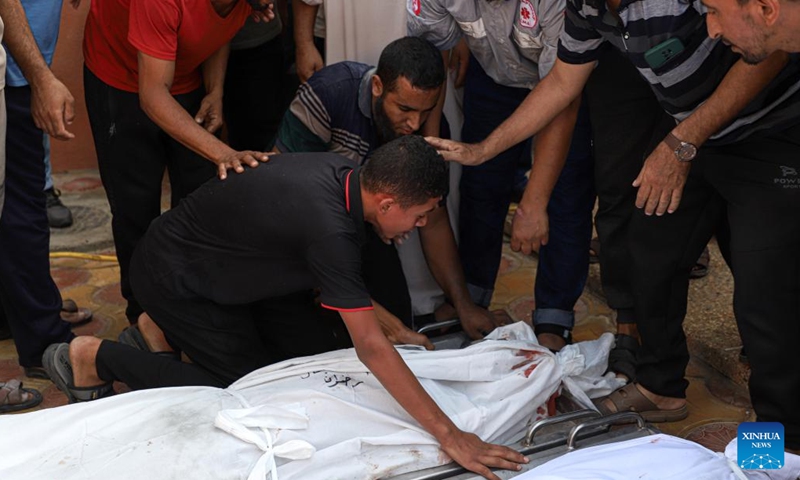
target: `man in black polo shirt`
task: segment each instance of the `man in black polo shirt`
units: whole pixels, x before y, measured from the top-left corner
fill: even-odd
[[[355,62],[340,62],[321,69],[302,85],[286,113],[277,136],[275,150],[283,153],[296,152],[330,151],[351,158],[354,165],[362,162],[373,149],[397,137],[418,132],[427,135],[440,132],[441,108],[446,75],[441,53],[429,41],[414,37],[405,37],[393,41],[383,49],[377,67]],[[379,303],[378,315],[392,314],[408,326],[414,325],[414,316],[430,316],[436,310],[443,316],[456,314],[465,332],[475,339],[481,338],[501,322],[485,309],[473,302],[459,257],[458,250],[446,207],[431,214],[427,225],[412,236],[409,241],[397,247],[383,244],[372,236],[366,248],[364,277],[373,299]]]
[[[111,381],[120,380],[135,388],[188,385],[226,386],[247,373],[293,354],[290,343],[312,340],[320,352],[337,346],[329,320],[306,310],[288,297],[303,296],[311,288],[319,288],[322,307],[339,312],[358,355],[400,404],[440,442],[444,451],[463,466],[478,473],[491,475],[487,467],[514,468],[525,459],[511,449],[484,443],[474,435],[459,431],[426,393],[381,330],[361,275],[361,252],[367,227],[387,242],[425,224],[447,189],[447,168],[439,155],[418,136],[406,136],[377,149],[364,166],[356,169],[348,159],[331,153],[290,154],[273,157],[268,163],[223,181],[212,179],[169,212],[154,221],[134,255],[131,272],[132,286],[152,321],[139,325],[150,353],[117,343],[90,337],[48,347],[44,362],[51,379],[75,402],[109,394]],[[191,364],[174,357],[180,350],[192,360]]]
[[[590,0],[567,0],[565,28],[560,38],[558,59],[552,71],[531,93],[518,110],[479,145],[432,140],[447,158],[474,165],[543,128],[580,93],[598,58],[606,49],[615,48],[634,64],[674,123],[660,133],[659,142],[636,177],[623,180],[639,189],[629,218],[630,278],[636,320],[642,343],[637,356],[636,381],[609,396],[599,407],[605,411],[636,410],[652,421],[674,421],[688,416],[684,372],[690,358],[682,323],[687,307],[688,275],[695,261],[725,215],[731,231],[730,249],[735,287],[734,312],[752,370],[749,382],[752,402],[759,420],[784,423],[787,448],[800,449],[800,374],[788,366],[797,364],[800,338],[800,304],[797,300],[800,266],[800,190],[793,181],[800,169],[800,63],[784,54],[774,55],[757,65],[748,65],[719,40],[706,36],[706,11],[700,1]],[[620,178],[597,178],[602,182],[618,182]]]

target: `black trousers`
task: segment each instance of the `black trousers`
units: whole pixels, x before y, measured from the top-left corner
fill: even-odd
[[[231,51],[226,72],[223,107],[228,134],[228,142],[233,149],[240,150],[266,151],[272,148],[277,131],[288,103],[285,93],[286,83],[284,50],[279,36],[261,45],[252,48]]]
[[[43,132],[35,126],[30,110],[31,94],[30,87],[5,87],[7,115],[5,203],[0,221],[0,300],[17,348],[20,364],[25,367],[40,366],[42,353],[49,344],[70,341],[73,336],[67,323],[60,319],[61,296],[50,274],[49,251],[49,232],[44,195],[44,165]]]
[[[99,376],[106,381],[121,380],[134,389],[196,385],[226,387],[243,376],[261,367],[290,358],[315,354],[351,346],[350,340],[338,313],[315,305],[313,291],[300,292],[247,305],[221,305],[205,299],[172,295],[168,289],[153,280],[146,265],[146,253],[138,249],[131,264],[130,277],[137,298],[156,324],[160,327],[171,345],[188,356],[193,363],[186,363],[163,356],[145,352],[110,341],[103,342],[96,358]]]
[[[649,86],[628,59],[614,49],[607,49],[600,57],[598,66],[592,74],[585,89],[591,120],[595,162],[595,180],[598,202],[595,223],[601,246],[600,262],[602,286],[609,306],[618,312],[618,323],[635,323],[633,294],[631,290],[630,273],[631,258],[628,231],[635,208],[636,189],[631,184],[638,175],[646,157],[675,124],[674,120],[665,113]]]
[[[632,219],[630,240],[637,320],[642,339],[637,376],[642,385],[657,394],[684,398],[687,383],[683,375],[689,358],[682,323],[686,311],[689,271],[722,219],[726,219],[730,230],[730,257],[734,282],[734,313],[751,366],[750,395],[759,421],[776,421],[784,424],[787,448],[800,448],[800,374],[797,369],[800,337],[800,129],[799,125],[768,136],[744,140],[728,146],[702,148],[692,167],[680,207],[675,213],[661,217],[648,217],[638,210]]]
[[[126,315],[132,324],[143,311],[132,291],[129,279],[130,260],[134,249],[150,224],[161,212],[160,202],[164,172],[168,171],[171,188],[171,206],[175,207],[179,201],[215,175],[216,168],[214,164],[191,151],[173,139],[156,125],[140,108],[138,94],[118,90],[104,83],[85,67],[84,69],[85,98],[102,180],[112,213],[112,229],[116,251],[120,267],[122,296],[128,301]],[[196,114],[204,95],[202,88],[189,93],[175,96],[178,103],[192,115]]]

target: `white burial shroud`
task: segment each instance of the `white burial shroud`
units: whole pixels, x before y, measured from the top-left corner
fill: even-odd
[[[404,411],[357,358],[352,348],[278,363],[249,374],[226,389],[203,387],[165,388],[132,392],[101,400],[0,418],[0,478],[4,480],[144,479],[149,480],[183,478],[218,480],[225,479],[355,479],[380,478],[443,464],[450,461],[432,437]],[[613,339],[609,333],[594,342],[583,342],[566,348],[556,356],[538,345],[531,329],[523,323],[497,329],[484,341],[461,350],[426,351],[418,348],[400,347],[399,352],[429,394],[460,429],[473,432],[486,441],[505,444],[519,440],[530,421],[547,415],[547,403],[563,386],[589,406],[589,398],[607,394],[620,384],[611,373],[603,376]]]

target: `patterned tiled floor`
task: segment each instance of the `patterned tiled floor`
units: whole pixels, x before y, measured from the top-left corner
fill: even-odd
[[[708,278],[693,283],[691,295],[692,301],[686,327],[693,353],[701,352],[694,358],[688,370],[690,414],[685,421],[659,425],[664,431],[694,440],[719,451],[734,436],[737,423],[752,418],[745,389],[727,377],[747,376],[742,366],[730,365],[730,358],[738,353],[734,326],[731,334],[730,307],[730,280],[716,250],[713,250],[714,268]],[[57,258],[52,260],[52,274],[64,298],[74,298],[80,305],[94,310],[94,320],[75,329],[76,334],[114,339],[127,323],[124,314],[124,303],[119,291],[117,263],[88,258]],[[54,231],[51,243],[53,251],[78,251],[96,254],[111,254],[109,215],[103,192],[96,171],[81,171],[57,176],[56,183],[64,191],[63,202],[73,207],[76,217],[76,225],[63,231]],[[494,308],[505,308],[514,319],[528,321],[534,304],[533,288],[536,266],[536,258],[513,252],[505,245],[500,273],[495,290]],[[587,288],[575,308],[577,325],[574,334],[576,341],[592,339],[614,328],[613,314],[605,304],[599,284],[599,267],[592,265]],[[12,340],[0,341],[0,379],[21,378],[27,386],[38,388],[46,398],[40,408],[48,408],[66,403],[66,398],[48,381],[25,378],[17,362]],[[720,349],[704,339],[708,319],[717,319],[715,338],[721,337],[728,343]],[[714,370],[701,358],[722,359]],[[726,372],[727,378],[716,370]]]

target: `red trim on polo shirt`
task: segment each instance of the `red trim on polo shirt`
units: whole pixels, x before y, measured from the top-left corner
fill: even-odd
[[[349,214],[350,212],[350,192],[349,185],[350,185],[349,181],[353,171],[352,170],[347,174],[345,182],[346,205],[346,209]]]
[[[331,310],[342,312],[352,312],[367,311],[374,310],[374,307],[370,306],[371,307],[351,308],[352,309],[344,308],[339,308],[330,306],[323,303],[319,304],[325,308]]]

